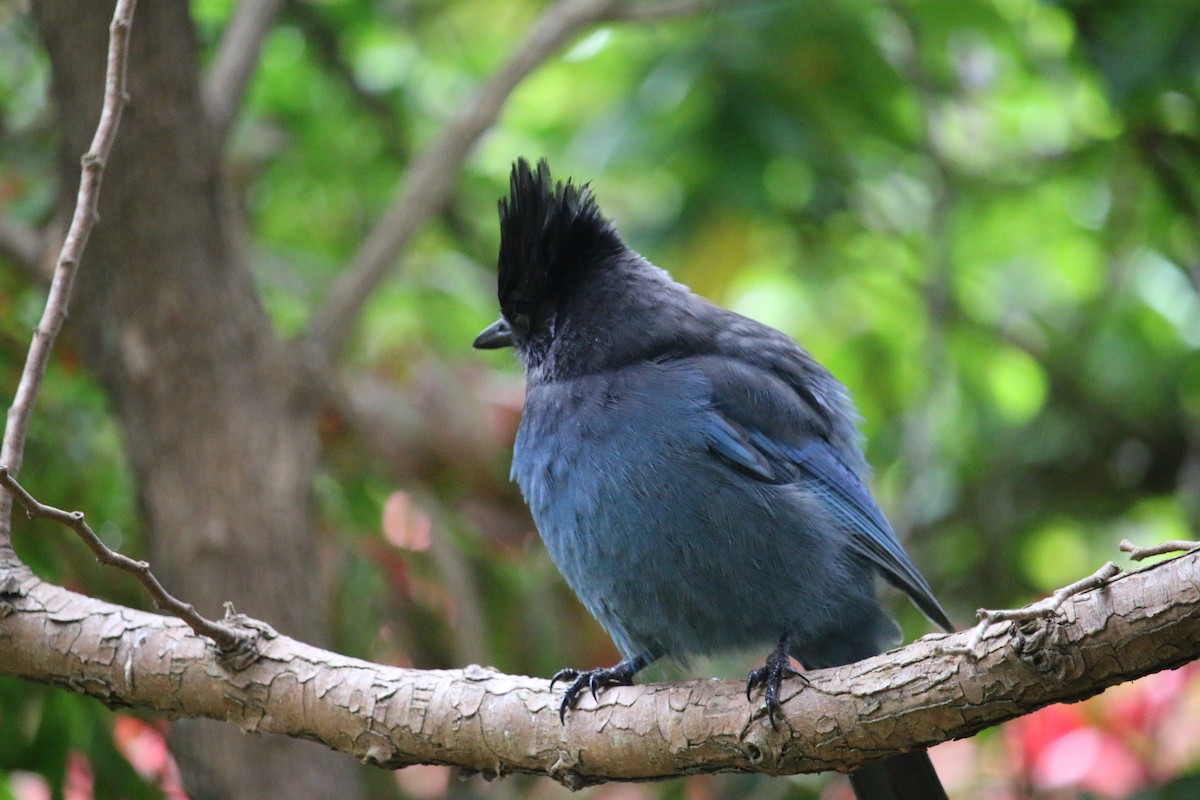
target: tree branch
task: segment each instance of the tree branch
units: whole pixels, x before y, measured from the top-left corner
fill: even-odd
[[[393,267],[416,233],[449,202],[459,170],[478,140],[492,126],[512,91],[531,73],[587,26],[605,20],[660,18],[672,14],[688,13],[711,5],[711,0],[684,2],[673,0],[646,5],[618,0],[558,0],[535,23],[526,39],[439,136],[416,156],[389,206],[329,291],[326,302],[315,312],[306,336],[316,356],[331,361],[344,346],[367,299]]]
[[[212,639],[225,657],[235,657],[240,663],[254,658],[254,634],[231,626],[215,623],[200,615],[192,605],[179,600],[169,593],[152,573],[147,562],[134,560],[109,548],[87,523],[82,512],[68,512],[39,502],[21,486],[4,466],[0,466],[0,485],[18,502],[30,519],[46,519],[57,522],[75,532],[92,551],[99,563],[120,569],[137,577],[159,608],[173,614],[185,622],[196,634]]]
[[[0,463],[14,476],[18,475],[23,459],[25,438],[31,413],[39,393],[53,346],[67,314],[67,307],[74,279],[91,230],[98,218],[99,195],[105,164],[112,147],[124,107],[128,100],[125,90],[128,41],[136,0],[118,0],[111,25],[104,96],[100,119],[90,147],[82,158],[82,173],[74,214],[55,268],[45,308],[33,337],[14,400],[9,408],[3,442],[0,448]],[[7,492],[0,495],[0,557],[10,548],[12,499]]]
[[[1170,540],[1146,547],[1140,547],[1134,544],[1127,539],[1123,539],[1118,546],[1121,551],[1128,553],[1131,560],[1140,561],[1150,557],[1184,551],[1200,549],[1200,541]]]
[[[772,731],[758,702],[746,703],[743,682],[710,680],[608,689],[596,703],[587,698],[562,726],[557,719],[558,698],[545,680],[504,675],[483,667],[444,671],[416,671],[376,665],[324,651],[278,635],[265,641],[263,658],[234,674],[222,665],[212,645],[178,621],[97,601],[40,581],[22,566],[0,573],[0,673],[53,684],[119,706],[133,706],[167,714],[228,720],[247,731],[279,733],[317,740],[369,763],[390,769],[416,763],[447,764],[492,775],[525,772],[548,775],[573,788],[607,780],[642,780],[722,770],[773,774],[852,769],[873,758],[966,736],[1046,705],[1083,699],[1116,684],[1200,657],[1200,554],[1193,553],[1114,578],[1110,583],[1066,599],[1058,618],[1029,620],[987,639],[978,661],[955,653],[971,633],[928,636],[906,647],[845,667],[808,673],[808,684],[790,683],[780,731]]]
[[[954,652],[973,657],[978,657],[980,646],[989,633],[994,633],[991,628],[994,623],[1011,622],[1026,622],[1038,619],[1050,619],[1059,614],[1065,602],[1070,598],[1085,591],[1101,587],[1121,572],[1120,566],[1110,561],[1094,573],[1054,592],[1051,596],[1019,609],[1008,609],[1000,610],[978,609],[977,616],[980,621],[972,630],[972,634],[964,648]]]
[[[202,97],[207,116],[219,141],[226,139],[241,108],[248,85],[258,63],[263,42],[270,32],[283,5],[283,0],[240,0],[224,32],[202,88]]]

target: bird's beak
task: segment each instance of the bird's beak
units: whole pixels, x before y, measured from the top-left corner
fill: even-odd
[[[482,331],[473,342],[474,349],[496,349],[514,346],[512,331],[506,320],[502,317]]]

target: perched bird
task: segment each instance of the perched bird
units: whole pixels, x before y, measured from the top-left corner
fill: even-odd
[[[559,709],[564,717],[583,692],[630,684],[636,673],[653,661],[775,644],[764,666],[750,673],[746,692],[763,687],[769,720],[776,725],[781,680],[795,673],[789,655],[810,669],[842,665],[877,654],[898,638],[898,629],[876,599],[876,576],[903,590],[932,621],[951,631],[949,620],[867,490],[856,412],[845,388],[807,352],[783,333],[701,299],[627,246],[602,214],[587,184],[554,183],[545,159],[534,169],[522,158],[512,168],[509,197],[499,201],[498,297],[503,316],[477,336],[475,348],[513,347],[524,365],[528,384],[511,467],[550,554],[575,593],[613,639],[625,659],[611,668],[560,671],[553,680],[570,682]],[[860,800],[923,800],[946,797],[925,752],[913,752],[869,764],[850,777]]]

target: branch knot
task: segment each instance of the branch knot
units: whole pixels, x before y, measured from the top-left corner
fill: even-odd
[[[228,635],[217,642],[218,655],[222,664],[235,672],[241,672],[253,665],[262,654],[262,642],[279,637],[278,632],[269,624],[237,612],[231,602],[225,602],[225,615],[220,626]]]
[[[1074,661],[1065,648],[1067,639],[1065,630],[1069,623],[1061,617],[1023,620],[1015,623],[1012,647],[1022,661],[1041,673],[1050,674],[1058,680],[1065,680],[1073,670]]]

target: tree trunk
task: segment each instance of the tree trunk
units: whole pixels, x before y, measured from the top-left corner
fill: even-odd
[[[325,592],[318,579],[312,485],[318,458],[317,426],[318,394],[295,351],[279,340],[261,306],[244,255],[236,245],[221,167],[221,148],[202,113],[195,32],[184,0],[156,0],[139,4],[131,40],[128,106],[106,174],[100,205],[101,221],[92,235],[76,286],[69,327],[88,365],[106,389],[123,431],[153,564],[171,591],[210,616],[220,616],[223,600],[291,635],[322,644],[328,640]],[[356,768],[347,758],[283,737],[247,737],[225,724],[183,721],[171,737],[191,797],[265,797],[285,791],[289,797],[351,797],[358,793]],[[98,118],[112,1],[38,0],[32,10],[52,64],[52,91],[64,134],[61,162],[62,208],[73,203],[79,164]]]

